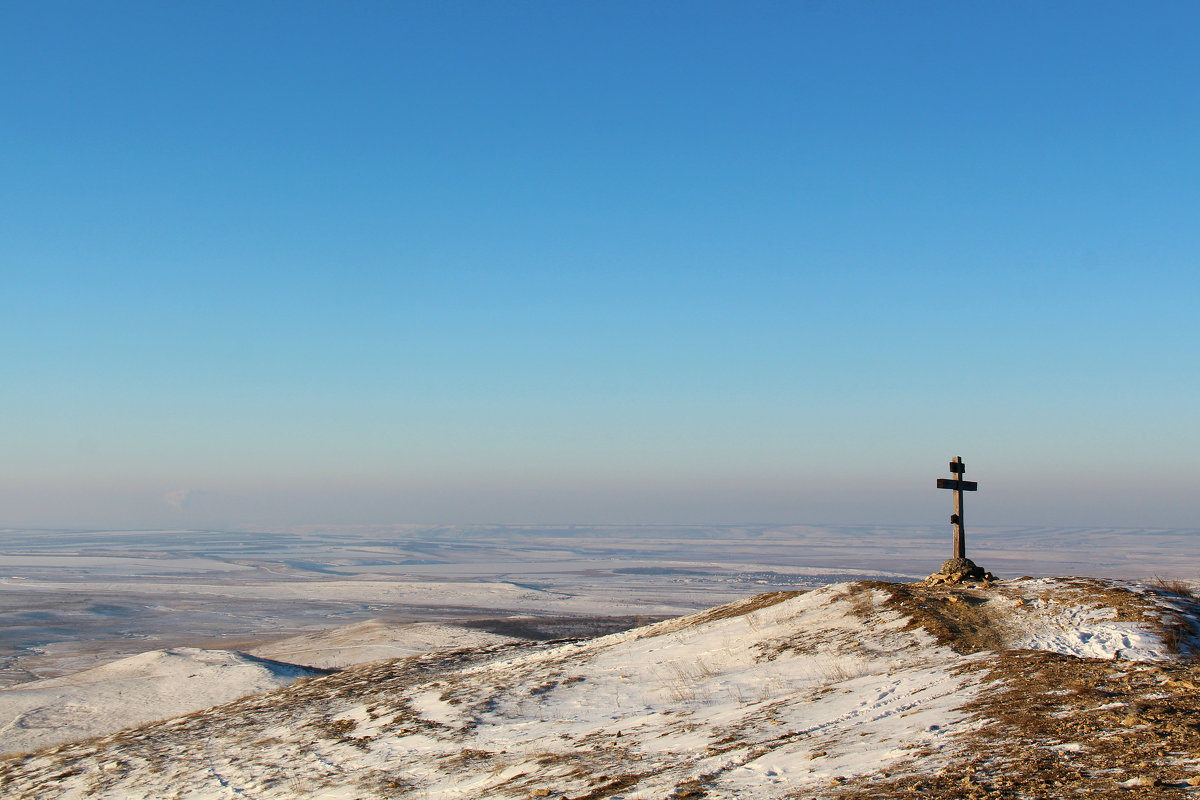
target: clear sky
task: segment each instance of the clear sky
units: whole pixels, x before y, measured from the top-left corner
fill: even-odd
[[[1200,6],[1193,2],[309,2],[26,2],[0,8],[0,525],[86,527],[381,522],[946,522],[951,498],[932,486],[957,454],[982,489],[968,500],[967,523],[1196,526],[1200,517]]]

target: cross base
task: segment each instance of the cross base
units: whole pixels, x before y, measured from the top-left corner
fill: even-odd
[[[940,571],[928,577],[925,582],[929,585],[948,584],[956,584],[966,582],[981,582],[988,585],[994,578],[991,573],[986,571],[969,559],[960,557],[947,560],[942,564]]]
[[[940,571],[945,574],[952,575],[960,574],[965,576],[982,578],[984,570],[978,566],[970,559],[963,557],[957,557],[946,560],[942,565]]]

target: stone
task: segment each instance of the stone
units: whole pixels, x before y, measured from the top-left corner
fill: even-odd
[[[981,568],[968,558],[953,558],[944,562],[938,572],[931,575],[925,580],[926,584],[932,586],[943,584],[959,584],[967,581],[984,583],[986,585],[994,581],[994,576]]]
[[[973,572],[978,569],[977,565],[969,559],[965,558],[952,558],[943,562],[940,571],[946,574],[964,574]]]
[[[965,580],[980,581],[988,579],[989,574],[968,558],[952,558],[943,563],[939,572],[958,582]]]

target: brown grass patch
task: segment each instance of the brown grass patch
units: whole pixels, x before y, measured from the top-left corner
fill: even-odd
[[[1103,798],[1181,798],[1194,796],[1195,789],[1184,782],[1198,775],[1194,760],[1200,757],[1200,668],[1184,663],[1135,663],[1070,657],[1051,653],[1000,653],[985,666],[994,688],[965,709],[985,720],[982,728],[960,739],[961,753],[937,774],[870,776],[858,779],[834,796],[846,800],[923,797],[932,800],[959,800],[963,798],[1050,798],[1080,796]],[[1120,786],[1132,780],[1141,785]]]
[[[922,628],[933,635],[939,644],[948,645],[957,652],[968,653],[999,649],[1004,645],[998,633],[1009,613],[994,608],[987,603],[991,596],[980,590],[942,585],[931,587],[920,584],[899,584],[884,582],[869,582],[868,586],[882,590],[890,595],[883,605],[899,612],[911,620],[908,629]]]
[[[1156,577],[1150,583],[1151,588],[1163,595],[1177,597],[1195,601],[1199,599],[1196,588],[1190,583],[1177,579],[1172,579],[1161,577]]]
[[[746,615],[772,606],[801,595],[804,591],[778,591],[760,594],[694,614],[659,623],[646,629],[643,637],[663,635],[712,622]]]

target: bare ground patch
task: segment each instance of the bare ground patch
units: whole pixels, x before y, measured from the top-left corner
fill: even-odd
[[[937,642],[964,654],[997,649],[1003,645],[999,633],[1010,613],[988,602],[995,596],[987,590],[942,585],[931,587],[920,584],[902,584],[883,582],[872,582],[864,585],[886,592],[888,597],[883,606],[899,612],[911,620],[908,629],[923,629],[933,635]]]
[[[874,798],[929,798],[933,800],[1084,797],[1200,797],[1200,666],[1192,659],[1153,663],[1083,658],[1046,652],[1003,651],[1002,631],[1006,617],[1021,613],[1021,607],[989,602],[998,597],[1017,598],[1002,586],[983,588],[874,583],[890,595],[886,603],[911,619],[910,627],[926,630],[940,643],[965,654],[993,651],[980,665],[991,688],[964,709],[984,724],[976,731],[959,738],[960,756],[939,772],[867,777],[850,782],[830,795],[847,800]],[[1113,620],[1149,625],[1171,645],[1195,633],[1195,603],[1189,596],[1165,591],[1148,594],[1089,579],[1070,579],[1048,587],[1035,601],[1081,604],[1113,609]],[[1170,603],[1159,602],[1159,595],[1169,595]]]
[[[939,773],[856,780],[834,795],[845,800],[876,798],[929,798],[933,800],[957,800],[964,798],[1153,797],[1157,798],[1196,797],[1198,789],[1187,782],[1200,776],[1200,668],[1188,663],[1153,664],[1078,658],[1049,653],[1001,653],[988,663],[988,679],[996,688],[965,708],[985,722],[982,728],[961,738],[962,755]]]

